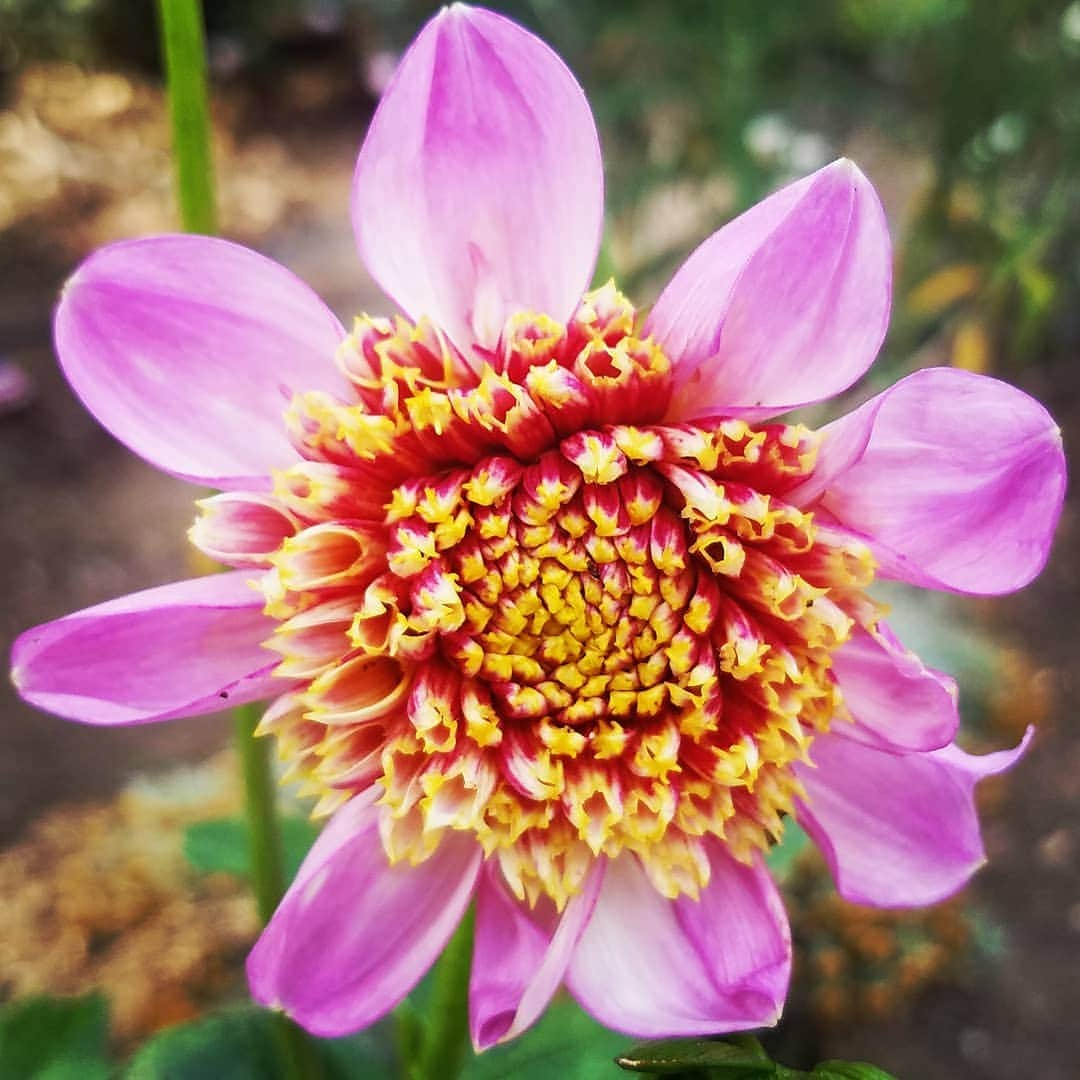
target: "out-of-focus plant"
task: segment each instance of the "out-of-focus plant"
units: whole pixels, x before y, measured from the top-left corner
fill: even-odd
[[[1063,5],[1026,0],[997,5],[954,4],[956,11],[933,35],[915,42],[912,57],[928,88],[922,100],[911,87],[920,131],[932,133],[933,183],[906,247],[901,290],[906,329],[914,340],[945,332],[953,364],[978,371],[1004,363],[1027,363],[1040,355],[1056,315],[1074,306],[1063,301],[1080,287],[1075,261],[1068,258],[1080,238],[1080,211],[1069,194],[1080,166],[1080,4]],[[1058,326],[1059,339],[1076,333],[1074,328]]]
[[[1080,208],[1067,196],[1080,169],[1080,2],[1011,0],[987,5],[974,0],[836,0],[811,6],[796,0],[683,0],[667,5],[635,0],[506,0],[501,9],[544,35],[582,77],[605,135],[609,205],[613,218],[632,216],[665,185],[725,180],[713,216],[742,210],[787,176],[808,172],[836,154],[858,133],[873,132],[931,170],[923,205],[902,258],[900,326],[893,334],[895,356],[909,356],[912,345],[942,333],[951,343],[953,363],[973,368],[1036,358],[1058,313],[1068,313],[1080,288],[1080,269],[1066,257],[1080,238]],[[207,7],[208,36],[226,71],[246,64],[282,66],[282,52],[308,33],[338,39],[361,60],[400,48],[437,3],[431,0],[223,0]],[[43,55],[151,64],[152,24],[122,0],[0,0],[0,76],[25,59]],[[688,240],[674,222],[665,245],[662,208],[659,240],[640,264],[621,268],[632,287],[668,267]],[[967,273],[968,289],[956,293],[957,268]],[[1075,326],[1058,325],[1058,337],[1077,334]]]
[[[1080,168],[1080,3],[1025,0],[983,5],[975,0],[924,0],[900,5],[887,0],[843,0],[813,5],[781,0],[766,5],[740,0],[659,5],[643,0],[590,0],[571,4],[554,0],[509,0],[504,9],[542,32],[581,75],[605,133],[609,206],[615,219],[632,213],[665,185],[722,176],[729,182],[725,212],[742,209],[788,175],[808,171],[866,133],[927,168],[930,176],[902,259],[900,323],[892,335],[892,356],[908,356],[913,345],[944,331],[957,366],[981,369],[1003,361],[1025,362],[1038,357],[1056,316],[1075,308],[1080,271],[1068,257],[1080,238],[1080,207],[1068,197]],[[431,3],[375,4],[383,37],[399,43]],[[631,286],[665,268],[685,240],[673,224],[670,251],[660,242],[653,258],[630,268]],[[1076,328],[1059,324],[1057,337],[1076,335]],[[957,270],[966,274],[967,287],[956,293]]]

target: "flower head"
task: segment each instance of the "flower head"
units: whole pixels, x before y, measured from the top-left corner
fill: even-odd
[[[777,1019],[791,967],[788,925],[761,856],[794,815],[823,848],[844,897],[883,906],[930,903],[958,889],[983,860],[972,796],[978,778],[1009,766],[1021,749],[975,758],[956,748],[956,687],[903,648],[867,589],[876,577],[969,593],[1002,593],[1027,583],[1044,563],[1063,496],[1064,464],[1056,425],[1033,399],[995,380],[951,370],[919,371],[818,432],[774,418],[847,388],[875,359],[889,315],[890,253],[883,213],[868,180],[844,160],[782,190],[714,234],[686,261],[645,319],[611,283],[587,294],[602,220],[600,158],[591,116],[575,80],[544,44],[500,16],[455,4],[432,19],[405,56],[374,118],[357,166],[352,218],[365,264],[407,316],[357,319],[348,333],[308,289],[277,265],[224,241],[174,235],[115,245],[92,256],[69,283],[56,315],[57,350],[72,385],[102,422],[144,457],[176,475],[223,490],[202,502],[191,540],[235,571],[125,597],[26,633],[15,648],[16,681],[29,701],[90,724],[136,723],[213,710],[228,701],[273,699],[261,726],[329,823],[251,957],[252,992],[323,1035],[352,1031],[385,1013],[416,983],[475,897],[477,917],[470,1018],[477,1047],[512,1036],[534,1021],[562,982],[604,1023],[643,1036],[759,1027]]]

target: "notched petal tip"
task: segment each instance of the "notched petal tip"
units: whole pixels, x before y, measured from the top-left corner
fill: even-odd
[[[609,864],[597,906],[573,957],[568,974],[568,987],[584,1009],[607,1026],[643,1038],[717,1033],[753,1029],[776,1021],[786,994],[791,970],[791,940],[782,902],[760,859],[751,866],[736,863],[719,842],[710,845],[711,880],[697,901],[684,897],[672,902],[658,895],[634,856],[624,854]]]
[[[575,948],[593,912],[603,878],[604,862],[595,863],[580,892],[572,897],[560,915],[544,908],[529,910],[511,895],[496,861],[488,865],[482,872],[476,898],[476,928],[469,994],[470,1034],[477,1053],[515,1038],[537,1021],[561,984]]]
[[[1003,771],[1015,763],[1031,742],[1030,727],[1018,747],[985,755],[969,755],[954,744],[927,753],[890,751],[861,744],[833,732],[817,738],[813,752],[818,768],[795,767],[808,797],[797,804],[797,818],[820,848],[830,866],[840,895],[851,902],[886,908],[925,906],[943,901],[964,887],[986,860],[975,805],[975,786],[980,779]]]

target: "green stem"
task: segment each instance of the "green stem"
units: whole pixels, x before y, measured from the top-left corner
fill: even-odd
[[[245,805],[249,836],[250,876],[260,921],[264,925],[269,921],[287,887],[276,798],[276,787],[270,761],[268,740],[253,737],[261,712],[257,705],[244,705],[234,711],[235,746],[239,756],[245,791]],[[282,1062],[284,1076],[290,1080],[317,1080],[322,1074],[321,1064],[316,1047],[306,1034],[281,1013],[273,1016],[274,1036]]]
[[[206,55],[200,0],[158,0],[159,20],[166,73],[173,138],[173,156],[176,170],[177,194],[182,224],[185,231],[211,235],[216,232],[216,214],[208,102]]]
[[[460,1075],[469,1047],[467,1036],[468,1026],[468,991],[473,941],[473,914],[470,910],[443,953],[434,972],[434,986],[423,1039],[416,1059],[408,1070],[409,1080],[453,1080]]]
[[[248,824],[252,889],[255,895],[260,922],[266,925],[285,891],[286,883],[276,802],[276,791],[269,758],[268,740],[254,738],[253,734],[261,713],[257,706],[243,705],[234,711],[235,742],[244,783],[246,816]]]

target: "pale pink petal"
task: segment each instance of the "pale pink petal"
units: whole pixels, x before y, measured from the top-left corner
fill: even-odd
[[[537,1020],[560,985],[574,949],[593,910],[603,876],[601,863],[590,873],[581,892],[570,899],[561,915],[556,915],[553,907],[531,911],[509,893],[496,862],[490,863],[482,874],[476,897],[476,930],[470,986],[470,1031],[477,1052],[517,1036]]]
[[[653,887],[635,856],[625,853],[609,864],[593,915],[576,948],[567,975],[567,986],[586,1010],[606,1026],[640,1037],[696,1035],[748,1029],[774,1024],[779,1017],[790,974],[790,936],[782,903],[760,859],[751,867],[735,862],[718,841],[710,844],[711,880],[699,899],[667,900]]]
[[[278,549],[285,540],[297,533],[297,521],[280,501],[269,495],[244,492],[224,492],[197,502],[202,514],[189,531],[189,538],[197,548],[214,560],[238,567],[263,567],[269,565],[268,557]]]
[[[327,1038],[353,1033],[380,1018],[400,1002],[436,960],[464,914],[474,890],[482,854],[474,836],[448,831],[433,855],[415,867],[404,861],[389,866],[379,833],[378,820],[382,809],[372,803],[381,789],[355,798],[338,810],[309,853],[296,878],[247,960],[247,973],[253,997],[262,1004],[283,1010],[310,1032]]]
[[[926,753],[892,753],[831,733],[817,737],[810,752],[815,767],[795,766],[808,798],[797,803],[797,816],[829,861],[840,894],[847,900],[882,907],[923,906],[941,901],[962,888],[985,860],[974,800],[974,786],[979,779],[1008,769],[1024,751],[1032,735],[1032,729],[1015,749],[981,756],[968,755],[954,745]]]
[[[373,118],[356,167],[352,207],[354,227],[364,264],[383,288],[413,319],[428,315],[467,355],[473,343],[493,347],[508,315],[519,310],[538,310],[562,322],[570,316],[588,285],[599,245],[603,214],[602,168],[596,131],[585,97],[564,63],[541,41],[503,16],[455,3],[429,22],[406,53]]]
[[[12,652],[13,680],[22,698],[45,711],[90,724],[119,726],[217,711],[230,705],[273,697],[289,688],[289,682],[270,676],[277,659],[260,645],[272,634],[275,623],[262,614],[263,598],[249,583],[249,573],[229,572],[180,582],[124,596],[26,631],[16,640]]]
[[[1032,398],[1004,382],[960,370],[939,368],[918,371],[824,429],[825,440],[814,476],[786,497],[803,505],[816,501],[842,524],[868,538],[883,575],[918,585],[977,594],[998,594],[1018,589],[1032,580],[1045,564],[1064,498],[1066,470],[1060,432],[1050,415]]]
[[[852,384],[872,364],[886,332],[891,299],[891,248],[883,210],[870,182],[851,162],[841,159],[766,199],[713,234],[687,259],[659,298],[645,326],[672,359],[675,390],[668,416],[675,420],[726,412],[761,418],[832,396]]]
[[[925,666],[917,656],[904,647],[883,623],[874,634],[857,626],[849,641],[833,654],[832,669],[843,695],[843,701],[856,722],[851,726],[838,722],[834,728],[836,733],[891,749],[925,751],[945,747],[955,736],[959,720],[956,683],[950,677]]]
[[[337,319],[305,284],[275,262],[233,243],[199,236],[167,235],[110,245],[88,258],[65,286],[54,320],[55,343],[65,375],[85,405],[113,435],[151,463],[175,475],[214,487],[241,487],[262,482],[272,468],[286,466],[298,459],[286,433],[282,415],[294,392],[313,390],[347,393],[346,384],[332,360],[345,334]]]

